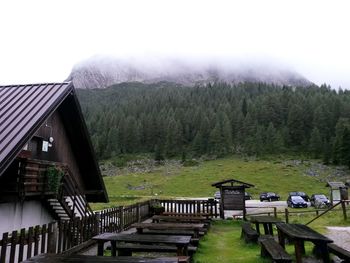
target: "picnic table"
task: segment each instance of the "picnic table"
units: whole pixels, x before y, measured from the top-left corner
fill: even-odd
[[[304,241],[309,241],[315,244],[315,248],[317,253],[321,255],[323,262],[330,262],[329,253],[327,245],[328,243],[332,243],[334,241],[327,237],[317,232],[309,227],[305,225],[300,224],[296,224],[276,223],[276,225],[278,232],[278,236],[280,245],[284,248],[285,246],[285,239],[287,239],[294,243],[296,260],[297,263],[302,263],[302,255],[305,254],[305,250]]]
[[[283,221],[275,217],[271,216],[251,216],[250,221],[250,222],[255,224],[256,228],[256,230],[260,236],[260,224],[262,224],[264,228],[264,233],[267,235],[273,235],[273,229],[272,225]]]
[[[179,263],[178,257],[163,257],[159,258],[141,257],[130,257],[126,256],[116,257],[90,256],[84,255],[79,255],[73,254],[75,255],[53,254],[49,254],[41,254],[33,257],[22,262],[25,263],[31,263],[35,262],[42,263],[60,263],[65,262],[70,263],[75,263],[79,262],[86,263],[112,262],[117,263]]]
[[[136,228],[138,233],[140,234],[144,233],[144,229],[154,230],[165,231],[173,231],[175,234],[177,230],[180,235],[182,231],[192,231],[193,233],[193,237],[199,237],[199,232],[205,228],[204,224],[199,224],[179,223],[165,223],[161,224],[157,223],[136,223],[130,226]]]
[[[156,215],[152,217],[152,223],[167,222],[187,223],[208,223],[208,221],[205,217],[199,216],[172,216],[160,215]]]
[[[171,216],[193,216],[198,217],[198,216],[202,217],[206,217],[206,219],[210,219],[210,213],[206,213],[202,212],[198,213],[187,213],[171,212],[163,212],[162,215]]]
[[[93,237],[92,239],[98,241],[98,256],[103,255],[104,243],[110,241],[111,243],[111,250],[112,256],[116,256],[117,249],[117,242],[133,243],[148,244],[157,245],[162,244],[173,245],[177,247],[177,256],[188,256],[188,247],[191,240],[191,236],[164,235],[159,235],[137,234],[124,234],[108,233],[108,232]]]

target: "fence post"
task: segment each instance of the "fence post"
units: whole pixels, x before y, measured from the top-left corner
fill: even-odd
[[[277,207],[273,207],[274,211],[274,217],[277,218]]]
[[[48,224],[48,247],[47,249],[48,253],[56,253],[56,248],[57,230],[57,226],[56,222],[53,222]]]
[[[7,248],[8,238],[8,233],[6,232],[7,233],[3,233],[2,240],[1,248],[0,253],[0,261],[1,263],[5,263],[6,257]]]
[[[285,215],[286,223],[289,223],[289,213],[288,208],[285,208]]]
[[[345,203],[342,199],[341,204],[343,212],[344,220],[347,220],[347,216]]]
[[[137,217],[137,222],[140,223],[141,221],[141,206],[139,202],[137,205],[137,211],[136,209]]]
[[[121,206],[120,209],[120,230],[123,231],[124,229],[124,206]]]
[[[93,227],[94,235],[96,235],[100,234],[99,230],[100,214],[99,212],[95,212],[94,221]]]

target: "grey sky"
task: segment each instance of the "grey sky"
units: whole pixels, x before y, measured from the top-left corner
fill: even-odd
[[[82,0],[66,1],[33,0],[29,1],[3,0],[0,4],[0,84],[8,84],[62,81],[68,76],[74,64],[97,54],[120,56],[162,56],[238,58],[243,61],[257,58],[277,63],[286,64],[317,84],[328,82],[335,88],[339,86],[350,89],[350,38],[349,30],[350,22],[350,1],[338,1],[302,0],[284,1],[280,0],[254,1],[245,0],[239,1],[181,1],[152,0],[142,1],[130,0],[126,1],[110,0],[94,1]]]

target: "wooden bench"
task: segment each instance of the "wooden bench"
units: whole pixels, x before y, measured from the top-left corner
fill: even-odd
[[[241,238],[245,238],[244,239],[246,243],[252,242],[256,243],[258,239],[259,235],[256,230],[252,228],[250,223],[248,222],[244,222],[242,225],[242,227]]]
[[[350,262],[350,251],[348,251],[340,247],[333,243],[329,243],[328,246],[328,248],[329,252],[337,256],[346,262]]]
[[[177,252],[177,248],[176,246],[162,245],[153,245],[125,243],[116,243],[116,248],[118,252],[118,256],[132,256],[132,252],[162,252],[164,253],[169,252]],[[190,256],[194,254],[196,252],[197,248],[198,247],[193,246],[189,245],[191,246],[188,246],[188,252]]]
[[[260,239],[261,249],[261,257],[271,257],[274,263],[275,262],[292,262],[292,259],[290,255],[286,252],[282,246],[273,239],[269,238],[264,238],[266,239]]]

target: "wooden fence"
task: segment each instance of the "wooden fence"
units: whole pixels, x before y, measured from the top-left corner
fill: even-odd
[[[155,200],[153,201],[158,201],[165,209],[166,212],[189,213],[208,213],[211,218],[218,218],[219,216],[218,201],[217,201],[213,199],[208,199],[206,200]]]
[[[95,212],[95,214],[87,217],[77,218],[67,221],[63,221],[53,222],[39,226],[30,227],[26,229],[24,228],[19,231],[15,231],[4,233],[0,242],[0,263],[11,262],[9,263],[20,262],[26,259],[42,253],[62,253],[67,251],[90,240],[94,236],[106,232],[120,232],[129,228],[132,224],[146,219],[150,217],[150,205],[155,202],[161,203],[167,212],[192,213],[209,213],[212,218],[219,217],[217,201],[209,199],[210,200],[152,200],[123,207],[116,207]]]
[[[107,209],[97,212],[93,215],[87,217],[77,218],[67,221],[52,222],[41,226],[38,225],[27,229],[24,228],[19,231],[15,231],[3,233],[2,239],[0,241],[0,263],[11,262],[9,263],[19,262],[36,255],[43,253],[61,253],[90,240],[94,236],[106,232],[119,232],[126,229],[132,224],[149,217],[149,201],[145,202],[123,207],[118,207]]]

